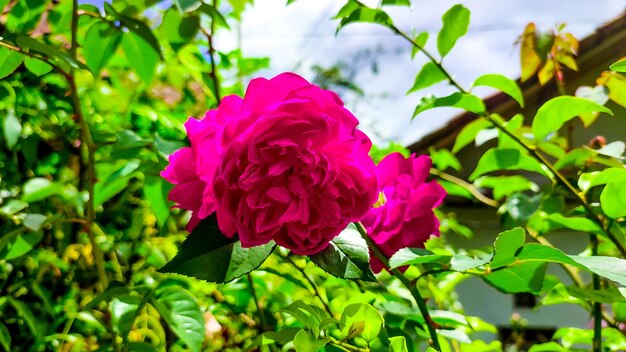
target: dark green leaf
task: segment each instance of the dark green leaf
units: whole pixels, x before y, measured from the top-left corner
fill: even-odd
[[[21,136],[22,130],[22,126],[20,122],[16,116],[14,110],[10,109],[5,112],[0,112],[0,114],[6,114],[3,119],[3,132],[5,139],[7,147],[11,151]]]
[[[99,73],[106,65],[115,52],[119,43],[122,32],[117,28],[104,21],[97,22],[89,28],[82,43],[83,49],[83,55],[87,65],[91,71],[97,77]]]
[[[39,338],[41,332],[36,318],[28,304],[20,300],[9,298],[9,303],[14,307],[18,314],[18,316],[26,322],[26,324],[35,338]]]
[[[537,139],[542,140],[547,137],[550,133],[557,131],[564,123],[581,114],[592,112],[603,112],[612,115],[611,110],[587,99],[568,96],[559,96],[548,101],[539,108],[532,123],[532,131]]]
[[[165,273],[172,273],[190,276],[213,282],[223,283],[231,281],[254,270],[262,264],[272,251],[275,245],[273,241],[264,245],[248,248],[242,248],[240,242],[234,238],[228,238],[219,231],[214,216],[201,221],[183,243],[177,255],[159,271]]]
[[[499,234],[494,243],[494,256],[491,263],[491,267],[494,268],[511,264],[515,261],[515,254],[520,247],[525,243],[525,233],[524,229],[519,227],[511,230],[505,231]]]
[[[128,62],[135,71],[146,86],[148,86],[153,80],[156,68],[159,58],[158,52],[143,38],[139,35],[131,31],[123,34],[122,39],[122,46]]]
[[[388,14],[381,10],[364,7],[360,7],[352,11],[348,16],[341,19],[340,23],[337,28],[337,33],[346,26],[351,23],[363,22],[370,23],[376,23],[384,26],[389,27],[393,25],[392,19],[390,18]]]
[[[444,72],[439,69],[435,63],[430,61],[425,64],[417,75],[413,87],[407,93],[411,93],[431,86],[442,81],[446,80],[446,76]]]
[[[516,82],[502,75],[498,74],[485,74],[476,79],[473,85],[474,87],[479,86],[486,86],[494,88],[499,90],[505,93],[515,99],[522,108],[524,107],[524,99],[523,94],[521,90]]]
[[[480,176],[490,172],[505,170],[523,170],[536,172],[547,177],[551,178],[551,174],[543,168],[539,162],[517,149],[494,149],[492,148],[482,155],[473,173],[470,175],[469,179],[474,180]]]
[[[604,303],[625,302],[626,298],[616,287],[612,286],[607,287],[597,290],[587,287],[570,286],[566,289],[572,296],[578,298],[588,301]]]
[[[0,344],[4,349],[6,351],[11,351],[11,335],[8,329],[4,323],[0,321]],[[1,11],[1,6],[0,9]]]
[[[157,294],[153,299],[153,304],[161,316],[175,333],[179,337],[186,343],[190,350],[195,351],[200,351],[205,337],[204,326],[204,318],[201,310],[195,298],[188,292],[180,287],[174,286],[170,286]]]
[[[369,250],[366,243],[354,226],[351,223],[347,228],[331,241],[330,245],[320,252],[310,256],[311,260],[323,269],[331,274],[340,278],[355,280],[377,281],[369,265]]]
[[[499,200],[507,196],[520,192],[528,190],[538,191],[540,189],[536,184],[524,177],[519,175],[515,175],[511,176],[483,176],[478,178],[474,183],[477,188],[492,188],[493,195],[496,200]]]
[[[469,26],[470,15],[470,11],[462,5],[458,4],[448,10],[442,17],[443,26],[438,35],[437,42],[437,47],[441,57],[446,56],[453,47],[458,39],[466,34]]]
[[[383,0],[382,2],[382,6],[394,5],[399,6],[409,6],[411,5],[410,0]]]
[[[43,43],[36,39],[32,38],[28,36],[21,35],[17,37],[17,43],[20,47],[29,51],[33,50],[43,55],[48,58],[59,60],[64,63],[69,65],[74,68],[79,69],[88,69],[87,66],[71,57],[66,51],[57,47],[47,44]]]

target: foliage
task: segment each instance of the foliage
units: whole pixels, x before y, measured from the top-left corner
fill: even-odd
[[[531,347],[530,351],[625,350],[626,278],[624,141],[577,147],[562,144],[563,127],[579,116],[586,127],[626,106],[625,61],[618,61],[601,73],[596,86],[549,99],[529,117],[491,115],[482,100],[458,84],[441,63],[468,31],[470,10],[458,4],[442,15],[442,28],[436,36],[438,57],[424,49],[428,34],[408,35],[394,25],[387,6],[408,6],[410,1],[384,1],[376,8],[348,0],[336,16],[339,30],[358,21],[386,26],[429,60],[418,73],[410,92],[417,92],[444,80],[458,91],[445,97],[424,96],[407,122],[425,110],[440,107],[455,107],[479,116],[460,131],[451,151],[432,149],[433,173],[452,196],[499,210],[503,227],[487,248],[472,249],[454,244],[453,237],[473,235],[451,210],[439,209],[442,237],[429,240],[424,248],[404,248],[388,259],[390,270],[374,276],[367,261],[379,253],[358,222],[345,230],[325,250],[310,257],[296,256],[273,244],[243,249],[237,239],[223,238],[210,218],[188,235],[185,229],[189,216],[166,200],[171,186],[159,176],[170,154],[186,144],[182,123],[190,116],[200,117],[228,94],[242,94],[244,80],[269,64],[266,58],[248,58],[239,50],[225,52],[213,46],[214,37],[236,25],[248,0],[231,0],[226,3],[178,0],[170,7],[155,0],[111,2],[100,8],[71,1],[0,1],[0,110],[2,134],[0,146],[0,341],[3,350],[122,351],[239,350],[243,349],[317,351],[403,351],[424,350],[497,351],[503,348],[499,341],[483,341],[480,333],[495,334],[495,326],[465,314],[454,293],[456,285],[469,277],[479,277],[485,284],[507,294],[530,293],[539,297],[542,305],[574,304],[588,310],[593,319],[593,329],[561,327],[549,342]],[[522,81],[538,74],[539,83],[563,85],[564,66],[576,70],[577,40],[561,28],[553,33],[538,33],[531,23],[521,37]],[[496,87],[524,107],[524,95],[515,81],[497,74],[478,76],[472,86]],[[549,235],[564,229],[590,239],[587,251],[568,254],[550,244]],[[466,181],[457,175],[462,163],[456,158],[474,142],[486,148]],[[339,71],[316,71],[328,83],[360,93]],[[572,280],[561,283],[545,270],[549,266],[561,266]],[[394,144],[371,152],[376,161],[403,147]],[[610,100],[616,104],[612,112],[605,104]]]

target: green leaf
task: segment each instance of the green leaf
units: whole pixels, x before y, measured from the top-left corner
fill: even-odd
[[[609,68],[610,69],[617,72],[626,72],[626,59],[622,59],[622,60],[616,62],[610,65]]]
[[[506,293],[517,293],[526,292],[537,293],[541,290],[547,263],[538,261],[524,263],[492,272],[487,275],[482,277],[484,281],[500,291]]]
[[[505,170],[524,170],[538,173],[551,179],[551,175],[542,166],[538,161],[516,149],[498,149],[492,148],[482,155],[475,169],[469,178],[472,181],[476,179],[480,176],[490,172]]]
[[[0,65],[0,80],[6,77],[12,73],[20,66],[23,61],[25,57],[24,55],[4,47],[0,47],[0,61],[3,65]]]
[[[145,198],[150,205],[157,219],[157,223],[160,228],[162,228],[170,214],[170,207],[167,201],[168,188],[162,177],[152,176],[147,176],[145,180],[143,189]]]
[[[45,178],[33,178],[25,182],[22,189],[22,199],[24,202],[31,203],[42,200],[49,197],[53,195],[60,194],[62,191],[62,185],[58,183],[53,182]]]
[[[29,57],[25,57],[24,64],[27,69],[32,73],[37,76],[40,76],[45,74],[51,71],[53,67],[47,63],[41,60]]]
[[[493,195],[496,200],[499,200],[512,194],[529,190],[538,191],[539,187],[535,183],[520,175],[515,175],[511,176],[483,176],[478,178],[474,183],[477,188],[492,188]]]
[[[352,223],[349,226],[330,242],[330,245],[320,252],[310,256],[310,259],[316,264],[329,273],[337,277],[352,280],[362,280],[376,282],[376,279],[369,265],[369,250],[366,242],[360,235]]]
[[[388,352],[408,352],[408,348],[406,342],[406,338],[403,336],[394,336],[389,338],[390,343],[389,344],[388,348]]]
[[[614,158],[620,159],[626,150],[626,144],[621,141],[615,141],[605,145],[597,150],[593,150],[595,153]]]
[[[626,287],[626,260],[614,257],[600,256],[586,257],[569,255],[569,257],[574,261],[588,269],[588,270],[601,276],[616,282]]]
[[[202,5],[202,1],[200,0],[174,0],[174,2],[179,9],[180,11],[185,13],[193,11],[200,7]]]
[[[453,270],[462,272],[471,269],[479,267],[486,264],[492,260],[492,255],[482,258],[475,258],[462,254],[458,254],[453,256],[450,262],[451,269]]]
[[[11,335],[8,329],[4,323],[0,321],[0,344],[4,349],[6,351],[11,351]],[[0,9],[1,11],[1,6]]]
[[[525,232],[523,228],[518,227],[511,230],[505,231],[499,234],[494,243],[494,255],[490,266],[495,269],[495,268],[508,265],[515,261],[515,254],[520,247],[525,243]]]
[[[42,214],[29,214],[23,219],[22,223],[23,221],[24,226],[33,231],[39,231],[45,222],[47,218],[48,217]]]
[[[625,302],[626,298],[617,288],[613,286],[605,287],[601,289],[597,290],[588,287],[569,286],[567,289],[568,293],[574,297],[582,299],[588,301],[604,303]]]
[[[111,323],[113,330],[119,334],[122,338],[126,339],[132,327],[138,310],[142,302],[142,298],[135,295],[126,294],[115,297],[112,300],[109,307],[111,315]]]
[[[40,330],[36,318],[28,304],[20,300],[9,298],[8,301],[14,308],[17,312],[19,317],[24,320],[29,329],[37,340],[40,336]]]
[[[413,45],[411,50],[411,58],[413,59],[417,53],[420,49],[418,48],[424,48],[429,38],[429,33],[427,32],[421,32],[415,37],[414,42],[414,43],[418,45]]]
[[[626,216],[626,175],[621,175],[621,176],[613,179],[607,183],[600,196],[600,204],[605,214],[612,218],[618,218]]]
[[[265,332],[257,336],[253,342],[249,345],[244,348],[244,350],[248,351],[252,350],[261,346],[268,345],[276,343],[284,344],[293,341],[298,332],[304,329],[300,328],[292,328],[288,327],[282,329],[278,331],[273,331]]]
[[[141,163],[137,160],[129,160],[128,162],[120,167],[102,182],[95,183],[94,192],[94,206],[98,207],[126,188],[131,178],[135,176],[135,172],[139,167]],[[105,164],[101,164],[102,167]]]
[[[486,86],[494,88],[499,90],[505,93],[517,101],[519,105],[523,108],[524,106],[524,99],[523,94],[520,88],[517,83],[509,78],[499,74],[486,74],[481,76],[474,81],[473,87],[480,86]]]
[[[430,61],[424,65],[420,71],[416,76],[414,84],[412,88],[407,93],[411,93],[431,86],[442,81],[446,80],[446,76],[444,72],[439,69],[436,64]]]
[[[419,104],[417,105],[412,117],[413,118],[419,114],[427,110],[438,107],[450,107],[459,108],[477,114],[481,114],[485,112],[485,106],[482,100],[474,95],[461,93],[457,92],[445,97],[437,98],[433,96],[429,96],[422,98]]]
[[[568,96],[559,96],[548,101],[539,108],[532,122],[532,131],[537,139],[542,140],[546,138],[549,134],[558,130],[564,123],[581,114],[593,112],[604,112],[612,115],[611,110],[587,99]]]
[[[293,342],[295,347],[298,352],[316,352],[320,350],[324,346],[328,343],[328,339],[319,339],[306,330],[302,329],[294,336]]]
[[[204,317],[196,299],[189,292],[178,286],[170,286],[159,292],[152,300],[154,306],[158,311],[161,316],[168,324],[178,337],[182,339],[192,351],[200,351],[205,338],[204,323]]]
[[[22,201],[18,199],[10,199],[4,206],[0,208],[0,214],[9,215],[13,215],[28,207],[28,203]]]
[[[66,51],[59,48],[42,42],[38,40],[28,36],[22,35],[17,36],[17,44],[23,49],[29,51],[33,50],[44,55],[46,57],[53,59],[58,60],[74,68],[79,69],[88,69],[88,67],[82,63],[76,60],[68,53]]]
[[[201,221],[183,243],[177,255],[158,271],[164,273],[172,273],[195,277],[203,280],[220,283],[229,282],[252,271],[261,265],[270,254],[275,246],[273,241],[264,245],[248,248],[241,247],[241,243],[235,238],[228,238],[219,231],[215,218],[213,216]]]
[[[341,325],[342,326],[341,333],[342,338],[352,338],[359,336],[369,342],[376,338],[379,334],[384,324],[384,321],[380,313],[375,308],[368,304],[362,303],[355,303],[345,307],[340,319]]]
[[[143,38],[134,32],[130,31],[123,34],[122,39],[122,46],[128,62],[138,75],[140,79],[144,82],[147,87],[153,80],[156,68],[159,58],[158,52]]]
[[[351,23],[363,22],[368,23],[376,23],[384,26],[389,27],[393,26],[393,22],[390,16],[382,10],[364,7],[359,7],[351,12],[348,16],[341,19],[340,23],[337,28],[337,33],[346,26]]]
[[[420,264],[428,263],[445,264],[449,263],[453,256],[445,255],[438,255],[425,249],[417,248],[403,248],[398,251],[390,258],[389,263],[391,269],[397,268],[402,266]]]
[[[458,39],[466,34],[469,26],[470,15],[470,11],[462,5],[458,4],[448,10],[442,17],[443,26],[437,37],[437,48],[442,58],[448,54],[455,44]]]
[[[394,5],[397,6],[409,6],[411,5],[410,0],[383,0],[382,2],[382,6]]]
[[[8,149],[12,150],[21,136],[22,130],[22,126],[15,113],[12,109],[5,112],[6,114],[3,119],[3,132],[5,139],[6,144]]]
[[[559,213],[553,213],[546,216],[546,220],[550,222],[552,226],[550,228],[551,230],[561,228],[568,228],[577,231],[588,233],[593,233],[600,234],[604,232],[596,223],[589,219],[581,217],[566,217]]]
[[[43,237],[42,231],[22,233],[19,229],[10,232],[0,238],[0,258],[6,260],[11,260],[23,256],[29,252],[38,244],[42,241]]]
[[[483,119],[476,119],[464,126],[457,136],[452,150],[453,153],[456,153],[471,143],[475,139],[479,132],[491,126],[489,122]]]
[[[104,21],[98,21],[88,29],[82,44],[83,48],[83,55],[87,65],[93,74],[97,77],[102,68],[104,68],[110,59],[114,55],[120,40],[122,32],[117,28]]]

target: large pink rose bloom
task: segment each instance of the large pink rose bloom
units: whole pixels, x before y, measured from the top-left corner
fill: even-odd
[[[431,235],[439,236],[439,222],[432,209],[440,205],[446,195],[445,190],[435,181],[426,182],[431,165],[431,159],[427,156],[419,156],[411,155],[408,159],[399,153],[392,153],[384,158],[377,166],[380,199],[376,206],[369,211],[361,221],[369,235],[387,257],[391,257],[399,249],[407,247],[424,247],[424,243]],[[372,256],[371,265],[374,272],[379,273],[384,267],[381,261]]]
[[[235,96],[224,97],[218,109],[209,111],[202,120],[191,119],[185,124],[192,146],[180,150],[170,156],[170,164],[161,175],[176,185],[168,197],[181,207],[193,211],[188,230],[192,229],[199,221],[216,211],[220,230],[228,237],[238,234],[243,247],[250,247],[265,244],[272,240],[298,254],[307,255],[319,252],[352,221],[357,221],[365,215],[377,198],[377,181],[375,165],[368,155],[371,145],[370,140],[356,128],[358,121],[344,106],[338,95],[322,89],[291,73],[285,73],[269,80],[261,78],[252,80],[243,99]]]

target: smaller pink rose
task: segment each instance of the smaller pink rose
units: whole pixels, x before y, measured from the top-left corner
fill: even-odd
[[[428,156],[419,156],[411,155],[408,159],[399,153],[392,153],[383,159],[377,166],[377,172],[380,197],[379,206],[372,208],[361,221],[369,235],[388,258],[400,249],[408,247],[416,247],[423,248],[426,240],[431,236],[439,236],[439,222],[432,209],[440,205],[447,194],[442,186],[434,181],[426,182],[432,162]],[[372,256],[371,265],[374,272],[379,273],[384,267],[381,261]]]

